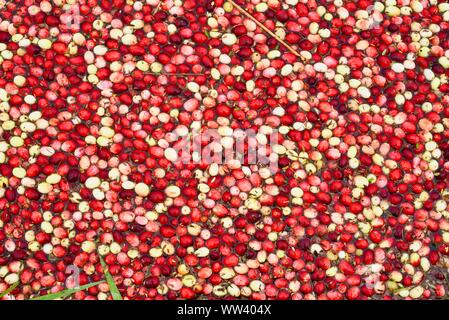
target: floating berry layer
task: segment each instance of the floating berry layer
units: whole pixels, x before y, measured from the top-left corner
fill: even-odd
[[[317,0],[212,0],[51,0],[0,0],[0,294],[5,299],[63,298],[68,299],[430,299],[446,297],[449,260],[449,82],[449,2],[442,0],[331,1]]]

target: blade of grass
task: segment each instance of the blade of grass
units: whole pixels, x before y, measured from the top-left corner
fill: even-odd
[[[113,300],[123,300],[123,299],[114,281],[112,276],[107,268],[107,266],[103,259],[101,255],[99,255],[99,257],[107,283],[108,283],[111,294],[113,298]]]
[[[226,0],[230,3],[240,12],[249,18],[253,21],[261,28],[272,37],[275,39],[284,46],[292,53],[296,56],[299,57],[304,63],[304,58],[293,48],[275,34],[270,30],[263,24],[255,18],[243,8],[236,3],[232,0]]]
[[[91,287],[96,286],[100,284],[106,282],[103,280],[101,281],[100,281],[83,285],[78,288],[68,289],[58,292],[49,294],[42,296],[35,297],[29,300],[52,300],[61,298],[62,299],[66,298],[74,294],[74,293],[88,289]]]
[[[17,281],[6,290],[4,292],[0,293],[0,298],[1,298],[13,291],[18,285],[19,285],[20,281]]]

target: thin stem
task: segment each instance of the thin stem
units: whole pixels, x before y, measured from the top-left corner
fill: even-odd
[[[154,10],[152,14],[154,17],[154,13],[155,15],[159,10],[162,4],[162,0],[160,0],[157,6]]]
[[[275,34],[264,25],[255,18],[243,8],[237,4],[232,0],[226,0],[229,2],[239,11],[246,16],[252,20],[261,28],[272,37],[274,38],[280,43],[284,46],[292,53],[296,56],[298,57],[304,62],[305,60],[298,52]]]

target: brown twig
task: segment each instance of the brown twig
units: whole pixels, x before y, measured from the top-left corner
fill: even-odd
[[[232,0],[226,0],[229,2],[235,7],[237,8],[237,10],[252,20],[261,28],[272,37],[274,38],[280,43],[284,46],[292,53],[296,56],[300,58],[305,63],[305,59],[293,48],[275,34],[264,25],[255,18],[243,8],[237,4]]]
[[[162,0],[160,0],[158,4],[152,13],[153,16],[158,12],[162,4]]]

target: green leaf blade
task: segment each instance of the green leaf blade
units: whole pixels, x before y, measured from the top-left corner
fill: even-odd
[[[107,283],[108,283],[111,294],[113,298],[113,300],[123,300],[123,299],[114,281],[112,276],[108,270],[106,264],[100,254],[99,257]]]
[[[78,288],[68,289],[58,292],[32,298],[29,300],[47,300],[64,299],[68,297],[69,297],[77,292],[86,290],[90,288],[98,285],[105,282],[104,281],[103,279],[102,281],[100,281],[83,285]]]
[[[4,292],[0,293],[0,298],[2,298],[6,295],[13,291],[20,283],[20,281],[17,281],[6,290]]]

